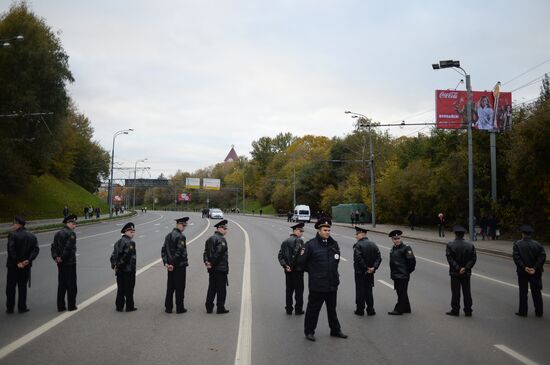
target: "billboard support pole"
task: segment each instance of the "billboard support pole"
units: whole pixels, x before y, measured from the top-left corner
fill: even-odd
[[[465,70],[461,68],[464,73],[466,78],[467,98],[467,124],[468,146],[468,191],[469,213],[468,222],[469,220],[469,237],[472,241],[474,237],[474,229],[475,229],[473,220],[474,212],[474,199],[473,188],[474,184],[473,165],[473,154],[472,131],[472,93],[470,76]]]
[[[496,154],[496,132],[490,132],[490,149],[491,171],[491,196],[493,203],[497,203],[497,177]]]

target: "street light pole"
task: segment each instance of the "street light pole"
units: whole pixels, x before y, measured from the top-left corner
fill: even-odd
[[[469,215],[468,219],[469,231],[469,236],[472,241],[474,238],[474,198],[473,189],[474,185],[473,164],[473,153],[472,130],[472,93],[470,76],[460,65],[460,61],[452,60],[439,61],[439,64],[432,64],[432,68],[435,70],[446,68],[455,68],[460,69],[466,78],[467,100],[467,127],[468,149],[468,187]]]
[[[367,126],[369,138],[369,150],[370,154],[369,161],[370,176],[371,190],[371,209],[372,227],[375,228],[376,226],[376,204],[375,183],[374,156],[372,138],[371,122],[369,118],[362,114],[349,111],[345,111],[345,114],[352,114],[352,117],[356,118],[358,117],[357,125],[358,129],[363,129]]]
[[[121,130],[116,132],[113,136],[112,148],[111,159],[111,170],[109,184],[108,196],[109,206],[109,217],[113,218],[112,217],[113,197],[113,184],[114,162],[114,150],[116,137],[121,134],[127,134],[131,131],[133,131],[133,129],[127,129],[125,130]]]
[[[139,162],[143,162],[147,161],[147,158],[143,159],[142,159],[135,162],[134,176],[133,197],[133,209],[135,212],[135,207],[136,189],[136,179],[137,165]]]

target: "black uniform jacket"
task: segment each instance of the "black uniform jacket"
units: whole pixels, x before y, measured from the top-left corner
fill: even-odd
[[[537,274],[542,273],[546,258],[546,254],[543,246],[538,242],[529,238],[525,238],[515,242],[513,246],[513,258],[517,268],[517,273],[525,273],[524,269],[527,267],[534,268]]]
[[[186,237],[181,231],[176,228],[174,228],[165,238],[164,244],[161,250],[161,256],[164,264],[172,265],[175,267],[184,267],[188,266],[188,258],[186,242]]]
[[[11,268],[16,268],[18,263],[29,259],[29,263],[28,267],[32,266],[32,261],[37,257],[39,250],[37,240],[35,235],[29,232],[25,228],[21,228],[9,233],[7,245],[7,260],[6,267]]]
[[[216,232],[205,242],[205,249],[203,255],[203,261],[211,263],[212,267],[209,271],[213,270],[228,273],[228,251],[227,244],[226,240],[222,234]]]
[[[112,254],[110,260],[112,269],[116,267],[117,274],[119,272],[136,272],[136,246],[135,242],[131,240],[127,235],[123,235],[114,245]]]
[[[304,251],[297,260],[297,264],[303,267],[308,273],[308,285],[310,291],[325,292],[329,292],[336,291],[340,282],[339,279],[338,266],[340,259],[340,251],[338,243],[330,236],[325,244],[322,239],[317,233],[316,237],[308,241],[305,245]]]
[[[367,269],[370,267],[374,267],[376,271],[380,265],[381,261],[381,255],[378,246],[373,242],[369,240],[365,237],[355,243],[353,247],[354,255],[354,269],[356,274],[367,274]]]
[[[390,261],[391,279],[409,279],[411,274],[415,269],[416,264],[416,260],[411,248],[411,247],[402,242],[399,246],[393,246],[390,252]]]
[[[472,242],[461,239],[455,239],[455,240],[448,242],[446,248],[446,255],[449,266],[449,276],[471,276],[471,270],[475,264],[477,259],[476,250]],[[466,272],[462,275],[461,275],[459,270],[464,267]]]
[[[302,239],[297,237],[297,236],[293,234],[288,238],[282,242],[280,250],[278,254],[278,258],[279,262],[282,267],[288,266],[292,268],[292,271],[303,271],[303,268],[297,264],[297,258],[300,253],[301,249],[304,247],[304,243]]]
[[[61,257],[62,261],[59,265],[76,265],[76,235],[74,231],[66,227],[63,228],[54,235],[54,240],[51,246],[51,253],[53,260],[57,257]]]

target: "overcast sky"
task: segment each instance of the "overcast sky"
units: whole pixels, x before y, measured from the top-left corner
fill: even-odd
[[[380,122],[434,122],[434,89],[455,88],[463,77],[450,69],[433,71],[431,64],[442,59],[458,59],[471,76],[474,90],[490,90],[498,80],[504,83],[502,90],[511,91],[550,71],[550,0],[510,1],[448,1],[292,0],[196,0],[133,1],[127,0],[36,0],[29,3],[34,12],[45,19],[54,31],[59,31],[75,80],[68,88],[80,112],[89,117],[95,130],[95,137],[110,152],[114,132],[133,127],[136,132],[116,138],[115,161],[133,169],[136,160],[147,158],[153,179],[160,174],[171,175],[177,170],[191,171],[221,162],[234,144],[238,155],[249,155],[252,140],[286,131],[298,136],[306,134],[342,136],[353,130],[353,119],[343,113],[347,109],[365,114]],[[539,94],[540,82],[513,92],[514,102],[521,103],[535,98]],[[415,135],[430,128],[410,127],[389,129],[394,135]],[[0,0],[0,11],[6,11],[12,1]],[[530,72],[510,82],[506,82],[533,68]]]

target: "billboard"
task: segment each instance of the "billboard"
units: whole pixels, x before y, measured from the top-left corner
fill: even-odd
[[[125,179],[125,186],[128,187],[166,187],[169,185],[169,180],[165,179]]]
[[[494,91],[472,91],[472,123],[473,128],[494,132],[500,132],[510,129],[512,124],[512,94],[509,92],[499,92],[498,88]],[[467,117],[467,92],[459,90],[436,90],[435,94],[436,108],[436,124],[437,128],[446,129],[457,129],[466,127]]]
[[[200,189],[200,178],[186,178],[186,188],[191,189]]]
[[[220,190],[220,179],[203,178],[203,189],[208,190]]]
[[[187,202],[191,201],[191,194],[189,193],[179,193],[178,196],[178,201],[182,201]]]

